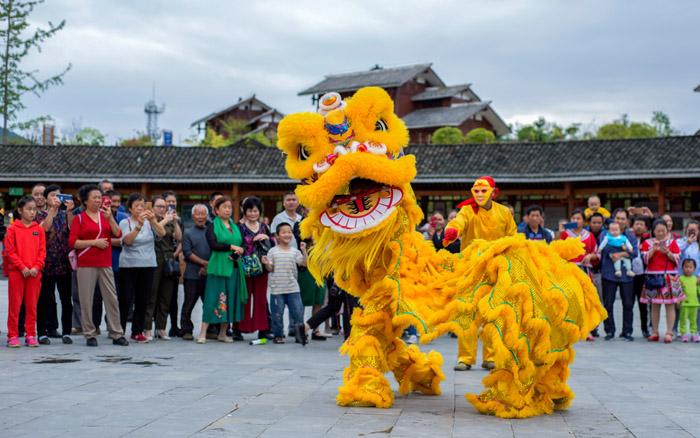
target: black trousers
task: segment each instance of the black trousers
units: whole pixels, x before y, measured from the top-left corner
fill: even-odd
[[[204,296],[206,284],[206,277],[198,279],[184,279],[184,300],[180,317],[180,327],[183,334],[193,334],[194,326],[191,317],[193,309],[199,299],[204,303]]]
[[[345,292],[341,292],[339,293],[329,293],[327,304],[309,318],[307,323],[313,332],[316,328],[321,324],[330,318],[334,318],[342,306],[344,299]]]
[[[171,329],[178,329],[178,303],[179,281],[179,275],[174,281],[172,293],[169,305],[169,315],[171,323]]]
[[[352,329],[351,318],[354,308],[360,306],[358,298],[355,297],[346,292],[343,291],[343,310],[343,326],[344,338],[347,340],[349,337]]]
[[[633,313],[635,298],[633,283],[632,281],[628,282],[613,281],[602,279],[603,293],[603,301],[605,309],[608,313],[608,317],[604,322],[604,327],[606,334],[610,334],[614,335],[616,330],[613,311],[615,301],[618,287],[619,287],[623,306],[623,320],[622,335],[632,335],[633,331]]]
[[[72,327],[72,316],[71,273],[58,276],[42,275],[42,284],[37,309],[37,336],[43,336],[47,335],[49,330],[58,330],[57,305],[55,298],[55,291],[57,287],[61,304],[61,326],[63,335],[70,335]]]
[[[129,304],[133,301],[134,307],[131,330],[132,335],[143,333],[144,328],[146,305],[146,301],[151,291],[155,267],[149,267],[127,268],[120,267],[120,289],[118,297],[120,310],[120,316],[122,328],[126,334],[126,327]]]
[[[645,303],[641,302],[640,299],[642,295],[645,277],[644,275],[636,275],[633,280],[633,287],[637,302],[640,319],[640,325],[642,333],[649,332],[649,306]]]

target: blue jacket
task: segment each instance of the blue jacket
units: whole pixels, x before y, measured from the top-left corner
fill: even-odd
[[[545,240],[547,244],[551,243],[552,236],[547,230],[540,226],[538,226],[537,232],[533,232],[530,228],[525,222],[521,222],[517,228],[517,232],[524,234],[527,240]]]
[[[601,258],[600,267],[602,279],[614,282],[627,283],[632,281],[633,279],[628,276],[626,269],[622,266],[622,276],[620,277],[615,276],[615,271],[613,261],[610,256],[612,253],[619,252],[619,249],[613,248],[606,246],[601,253]],[[639,255],[639,247],[637,239],[633,232],[630,230],[625,230],[625,234],[633,248],[633,254],[630,254],[630,259],[633,259]]]

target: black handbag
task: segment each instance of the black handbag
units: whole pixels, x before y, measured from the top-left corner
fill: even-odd
[[[645,280],[644,284],[646,289],[652,290],[656,290],[660,289],[664,287],[666,283],[665,274],[647,274]]]
[[[665,268],[663,274],[646,274],[644,282],[644,287],[646,296],[651,299],[655,298],[659,293],[660,289],[661,289],[666,285],[666,281],[667,269],[669,263],[667,259]]]
[[[180,267],[179,263],[176,259],[172,258],[165,261],[163,269],[164,275],[168,277],[180,277]]]
[[[264,239],[255,242],[254,248],[254,252],[258,257],[258,258],[262,260],[262,257],[267,255],[272,246],[270,239]]]

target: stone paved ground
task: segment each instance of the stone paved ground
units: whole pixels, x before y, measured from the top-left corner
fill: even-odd
[[[485,371],[454,373],[450,367],[457,350],[454,339],[442,338],[429,347],[441,351],[446,359],[442,396],[434,397],[416,395],[397,397],[393,408],[386,410],[336,407],[334,399],[346,360],[338,356],[339,339],[313,343],[304,349],[296,344],[252,346],[243,343],[198,345],[180,340],[125,347],[112,346],[103,335],[99,349],[88,348],[78,336],[72,346],[55,345],[15,350],[0,347],[0,437],[174,437],[185,436],[208,437],[438,437],[461,436],[494,437],[671,437],[700,436],[700,346],[677,343],[670,345],[615,341],[579,344],[570,382],[577,396],[569,411],[532,419],[513,421],[478,415],[462,396],[466,392],[478,392]],[[0,342],[6,340],[7,283],[0,280]]]

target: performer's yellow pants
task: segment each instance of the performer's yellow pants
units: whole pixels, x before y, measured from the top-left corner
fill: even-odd
[[[478,336],[467,337],[461,336],[458,339],[458,361],[466,364],[473,365],[476,363],[478,344]],[[482,341],[483,347],[483,361],[493,361],[494,354],[490,345]]]

